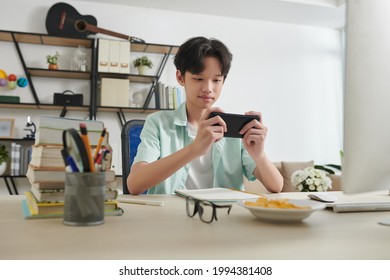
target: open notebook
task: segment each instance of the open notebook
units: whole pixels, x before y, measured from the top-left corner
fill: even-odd
[[[259,198],[261,196],[254,194],[237,190],[225,188],[210,188],[208,189],[185,190],[179,189],[175,190],[175,194],[180,196],[185,197],[189,196],[201,200],[205,200],[213,202],[235,202],[240,200],[255,199]]]

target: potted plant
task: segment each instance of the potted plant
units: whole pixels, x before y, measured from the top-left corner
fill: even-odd
[[[55,55],[48,55],[46,56],[47,62],[48,64],[49,62],[49,69],[52,70],[57,70],[58,68],[58,59],[60,56],[60,55],[57,51]]]
[[[151,60],[146,56],[141,56],[143,57],[137,57],[133,62],[134,68],[135,66],[138,70],[138,73],[141,75],[145,75],[147,72],[147,70],[152,68],[153,66],[153,64]]]
[[[4,171],[5,172],[8,159],[9,159],[9,155],[5,145],[0,145],[0,175],[3,175]]]

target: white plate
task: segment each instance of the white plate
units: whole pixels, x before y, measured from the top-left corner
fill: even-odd
[[[263,220],[274,222],[281,222],[288,223],[299,222],[308,217],[315,211],[324,209],[327,206],[323,203],[310,200],[290,199],[289,198],[288,202],[298,206],[308,206],[311,208],[305,209],[289,209],[271,208],[267,208],[259,206],[251,206],[245,205],[245,201],[257,201],[256,200],[246,200],[237,202],[238,205],[247,209],[255,216]]]

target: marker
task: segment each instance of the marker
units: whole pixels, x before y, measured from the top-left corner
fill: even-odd
[[[101,145],[104,139],[106,132],[106,128],[104,128],[99,139],[95,152],[94,157],[95,164],[97,162],[99,153],[100,151]]]
[[[133,199],[127,198],[123,198],[117,198],[117,201],[122,203],[135,204],[143,205],[158,206],[164,206],[164,202],[159,201],[143,200]]]
[[[74,160],[71,156],[68,156],[67,159],[67,161],[73,173],[74,172],[79,172],[79,170]]]
[[[88,135],[87,133],[87,129],[85,123],[80,123],[81,138],[82,138],[86,151],[88,156],[89,164],[89,168],[84,168],[84,171],[89,172],[87,171],[93,172],[95,171],[93,159],[91,153],[91,149]]]
[[[110,167],[111,155],[110,150],[106,150],[103,152],[102,159],[102,167],[101,167],[103,171],[106,170],[110,169]]]
[[[73,158],[69,155],[67,150],[66,149],[62,149],[61,152],[64,162],[65,165],[68,172],[79,172],[79,169],[76,164]]]

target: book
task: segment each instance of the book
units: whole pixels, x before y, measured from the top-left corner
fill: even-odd
[[[29,163],[31,160],[32,147],[30,146],[26,146],[22,145],[21,149],[20,162],[20,173],[21,175],[25,175],[27,171]]]
[[[104,123],[100,121],[86,120],[66,118],[59,117],[45,116],[40,116],[35,141],[35,145],[63,145],[62,135],[63,131],[70,128],[73,128],[80,132],[80,123],[85,123],[88,133],[90,144],[92,146],[96,146],[99,140],[102,131],[104,127]],[[104,147],[108,142],[108,134],[107,132],[102,144]]]
[[[28,172],[27,170],[26,176],[30,183],[32,184],[37,183],[48,182],[53,183],[57,182],[57,183],[61,182],[64,183],[65,181],[65,176],[66,172],[65,169],[59,170],[54,170],[40,169],[35,167],[31,165],[29,165]],[[106,172],[105,170],[106,179],[106,183],[110,183],[116,181],[115,172],[112,170],[107,170]],[[112,187],[112,185],[109,186]]]
[[[30,211],[33,215],[38,214],[58,214],[63,213],[64,207],[64,202],[38,202],[35,198],[31,191],[25,192],[27,204],[30,210]]]
[[[64,146],[60,145],[34,145],[30,148],[32,149],[31,155],[31,159],[29,164],[36,169],[55,170],[64,170],[65,166],[63,158],[61,152]],[[91,148],[91,154],[95,154],[95,149]]]
[[[20,103],[20,97],[18,96],[10,96],[0,95],[0,102],[3,103]]]
[[[32,214],[32,213],[26,199],[25,199],[23,200],[22,201],[22,209],[23,215],[25,219],[32,219],[51,218],[61,218],[63,217],[63,213],[58,213],[38,214]],[[113,210],[105,210],[105,216],[118,216],[123,215],[124,212],[122,208],[118,207],[117,209]]]
[[[26,175],[27,178],[31,184],[36,183],[47,182],[51,182],[64,183],[65,181],[65,167],[61,170],[43,170],[33,167],[35,166],[29,165]]]
[[[33,187],[39,190],[63,190],[65,185],[64,182],[37,182],[33,183],[29,182],[31,183],[31,187]]]
[[[65,166],[61,151],[63,148],[62,146],[40,145],[32,145],[32,151],[30,165],[37,169],[58,170],[64,170]]]
[[[15,175],[16,176],[20,175],[20,161],[21,149],[21,145],[13,142],[12,144],[11,142],[11,175]]]
[[[201,200],[205,200],[213,202],[235,202],[241,200],[256,199],[262,196],[242,191],[226,188],[209,188],[207,189],[186,190],[180,189],[176,189],[174,194],[184,197],[190,197]]]
[[[43,214],[41,215],[52,214],[63,214],[64,210],[64,205],[65,205],[64,201],[48,202],[40,202],[36,200],[32,192],[31,191],[27,191],[26,193],[25,191],[27,205],[31,214],[34,215]],[[118,208],[118,202],[115,200],[105,200],[104,205],[105,211],[110,211],[117,210]]]
[[[64,201],[65,199],[65,193],[64,189],[49,189],[43,190],[36,188],[32,186],[30,191],[38,202],[45,202],[45,201],[49,202]],[[118,194],[118,189],[106,188],[105,191],[105,200],[113,200],[117,198]]]
[[[38,189],[33,186],[32,186],[30,190],[33,195],[38,202],[43,202],[47,201],[49,202],[64,201],[65,195],[64,189],[52,189],[42,190]]]

